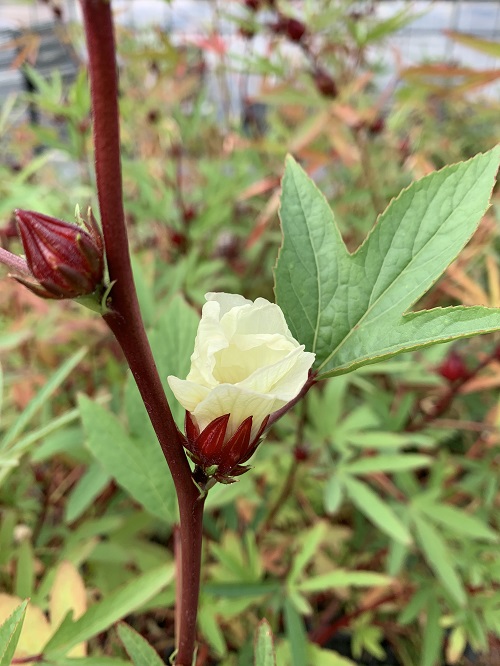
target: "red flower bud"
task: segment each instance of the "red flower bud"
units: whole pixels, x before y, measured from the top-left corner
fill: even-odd
[[[244,3],[247,8],[252,11],[255,12],[259,10],[261,2],[261,0],[244,0]]]
[[[336,84],[334,80],[330,75],[330,74],[323,69],[318,67],[313,74],[313,78],[317,89],[323,96],[333,98],[337,97],[338,93],[338,89]]]
[[[377,135],[383,132],[385,128],[385,122],[383,118],[382,117],[378,117],[370,123],[368,127],[369,132],[373,135]]]
[[[224,443],[226,431],[230,416],[226,414],[215,419],[200,433],[198,428],[190,413],[186,410],[185,427],[187,441],[186,448],[190,451],[193,461],[217,480],[226,483],[231,482],[231,477],[240,475],[250,468],[243,466],[254,453],[260,443],[260,439],[265,429],[269,416],[264,420],[256,436],[251,440],[252,416],[245,419],[231,437]],[[209,470],[215,467],[215,473]]]
[[[291,41],[300,42],[306,33],[306,27],[304,23],[294,18],[284,16],[280,16],[277,22],[271,25],[271,29],[277,34],[285,34]]]
[[[450,382],[467,379],[469,372],[463,359],[457,352],[451,352],[437,369],[439,375]]]
[[[19,281],[41,297],[54,299],[73,298],[91,294],[102,284],[104,271],[104,252],[102,236],[90,208],[87,222],[79,218],[86,228],[32,211],[16,210],[16,216],[28,266],[35,281],[31,281],[22,277],[14,276]]]

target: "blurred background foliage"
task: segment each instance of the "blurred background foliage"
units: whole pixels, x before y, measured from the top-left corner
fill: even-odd
[[[274,428],[252,461],[255,469],[232,486],[217,487],[209,494],[197,665],[245,666],[253,663],[253,636],[259,620],[266,616],[275,634],[278,666],[500,664],[499,461],[500,340],[487,336],[369,366],[320,385]],[[279,185],[286,153],[291,152],[314,178],[330,202],[349,248],[356,249],[389,201],[414,179],[494,146],[500,135],[500,110],[494,72],[440,62],[397,68],[382,88],[377,77],[382,66],[371,53],[412,18],[411,6],[380,19],[370,3],[317,1],[298,11],[294,3],[249,0],[220,5],[217,24],[203,38],[183,44],[155,26],[141,31],[118,27],[125,206],[141,307],[162,376],[186,373],[204,292],[227,291],[273,299],[273,269],[280,244]],[[167,661],[173,647],[173,553],[176,513],[173,488],[140,399],[112,337],[98,317],[70,302],[45,303],[5,276],[0,292],[1,423],[0,428],[0,620],[6,618],[21,598],[32,598],[16,659],[39,654],[69,609],[82,616],[88,606],[100,607],[99,621],[88,622],[77,644],[52,658],[53,665],[90,654],[88,664],[129,664],[123,644],[135,664],[132,636],[112,625],[124,617]],[[4,248],[20,251],[11,211],[18,206],[71,220],[75,204],[96,206],[92,157],[90,103],[84,61],[70,83],[57,72],[40,74],[29,33],[14,66],[21,68],[32,91],[7,98],[0,112],[0,238]],[[500,307],[498,194],[470,244],[418,307],[481,304]],[[83,43],[80,25],[56,26],[78,62]],[[247,43],[239,57],[227,52],[220,26],[229,23]],[[499,44],[469,37],[468,48],[500,56]],[[259,37],[266,40],[266,56],[251,47]],[[184,414],[173,406],[179,426]]]

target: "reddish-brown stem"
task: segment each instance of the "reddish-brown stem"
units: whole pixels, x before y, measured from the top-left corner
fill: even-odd
[[[111,293],[111,311],[103,317],[120,344],[135,379],[173,478],[178,498],[180,517],[181,563],[181,593],[177,596],[181,605],[179,614],[177,666],[191,666],[195,643],[200,574],[203,502],[193,481],[190,468],[183,449],[183,439],[174,422],[153,357],[143,324],[132,274],[122,197],[116,52],[110,2],[106,0],[81,0],[88,51],[92,102],[96,176],[99,204],[110,280],[114,283]]]

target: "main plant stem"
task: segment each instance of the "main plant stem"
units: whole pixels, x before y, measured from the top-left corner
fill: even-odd
[[[89,59],[97,188],[110,282],[114,283],[111,293],[111,311],[103,317],[120,344],[134,377],[172,475],[177,494],[180,516],[181,576],[178,582],[177,595],[179,625],[177,629],[178,640],[176,666],[192,666],[195,643],[201,560],[203,501],[195,484],[183,448],[183,438],[173,419],[153,357],[140,312],[131,266],[123,205],[120,150],[117,64],[110,0],[81,0]]]

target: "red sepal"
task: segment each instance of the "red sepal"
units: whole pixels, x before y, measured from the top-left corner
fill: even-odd
[[[253,417],[249,416],[243,421],[224,447],[222,452],[221,461],[218,472],[223,474],[231,471],[231,469],[237,465],[247,453],[250,445],[250,439]]]
[[[230,415],[226,414],[215,419],[204,429],[196,440],[195,449],[195,453],[200,455],[203,459],[207,461],[208,465],[219,464],[223,454],[224,440]]]
[[[269,416],[267,416],[262,423],[260,428],[256,436],[250,445],[246,453],[238,462],[240,464],[245,463],[254,454],[260,443],[260,439],[262,436],[269,420]]]

